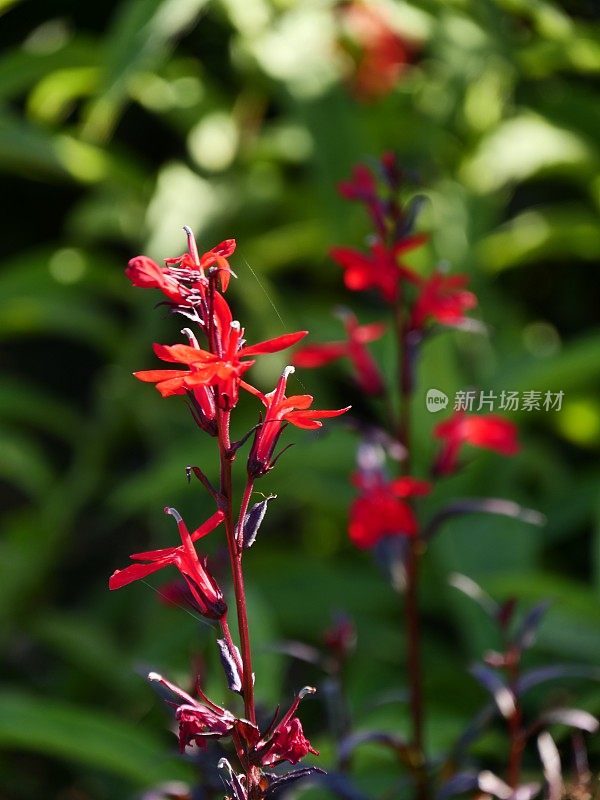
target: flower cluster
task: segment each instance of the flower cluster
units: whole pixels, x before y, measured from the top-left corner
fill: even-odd
[[[467,289],[467,275],[449,275],[439,270],[427,278],[403,261],[404,255],[427,244],[427,234],[413,231],[420,202],[418,195],[404,204],[399,198],[408,182],[393,153],[385,153],[375,171],[364,165],[355,166],[351,179],[340,184],[339,190],[344,198],[364,204],[373,228],[367,251],[344,247],[333,247],[331,257],[344,271],[345,286],[352,291],[374,291],[392,312],[391,323],[380,321],[361,324],[350,310],[338,311],[345,328],[347,340],[303,345],[294,354],[293,363],[302,367],[320,367],[344,357],[350,360],[357,385],[364,394],[373,397],[390,397],[394,388],[384,380],[384,374],[368,349],[369,344],[381,338],[388,329],[394,331],[399,349],[402,366],[399,382],[404,395],[410,395],[413,388],[415,364],[420,345],[439,328],[471,328],[467,313],[478,304],[475,295]],[[432,485],[406,476],[390,481],[383,465],[375,472],[359,473],[352,482],[360,491],[350,510],[349,537],[360,548],[370,548],[389,536],[415,537],[419,527],[410,498],[431,492]],[[437,426],[433,433],[443,443],[431,470],[431,477],[450,475],[459,468],[459,454],[464,444],[490,449],[504,455],[514,455],[518,449],[515,425],[495,414],[475,415],[459,412]],[[399,419],[389,418],[384,422],[388,432],[408,446],[404,406]]]
[[[373,550],[395,587],[405,593],[407,671],[412,740],[378,731],[350,735],[339,746],[345,758],[362,742],[371,741],[391,747],[413,776],[417,800],[428,798],[432,779],[425,751],[420,629],[421,623],[418,595],[420,563],[429,542],[450,515],[474,513],[504,514],[535,523],[535,514],[508,501],[493,498],[457,500],[425,519],[425,510],[435,498],[436,482],[459,471],[465,446],[488,449],[505,456],[513,456],[519,449],[515,424],[495,414],[474,414],[459,410],[433,428],[432,435],[440,443],[432,462],[414,464],[411,430],[411,404],[419,355],[430,337],[448,328],[477,332],[483,327],[467,315],[478,303],[468,286],[467,275],[449,273],[441,267],[428,274],[416,266],[412,254],[427,245],[428,234],[414,230],[421,199],[417,194],[407,198],[409,180],[392,153],[386,153],[373,169],[360,164],[339,188],[343,198],[363,204],[373,227],[365,248],[333,247],[331,257],[343,271],[344,286],[352,292],[370,292],[383,306],[389,318],[364,324],[348,309],[337,311],[346,332],[343,340],[301,345],[294,353],[293,363],[303,367],[323,367],[339,359],[349,360],[357,387],[366,397],[369,417],[354,426],[363,433],[357,454],[357,469],[350,478],[357,492],[349,510],[348,537],[357,548]],[[380,338],[392,335],[397,352],[398,374],[377,362],[371,348]],[[425,473],[422,478],[413,474],[421,468]]]
[[[299,342],[308,332],[298,331],[254,344],[246,343],[244,327],[234,318],[225,294],[233,274],[229,262],[237,244],[230,238],[200,256],[192,232],[186,228],[188,249],[181,257],[166,259],[164,268],[143,255],[130,260],[126,273],[133,286],[158,289],[173,312],[185,317],[190,327],[183,328],[184,342],[153,345],[155,356],[175,368],[143,370],[133,373],[140,381],[154,383],[161,396],[185,395],[199,429],[217,439],[221,481],[216,488],[199,467],[187,467],[188,478],[194,475],[206,489],[217,510],[191,534],[181,515],[173,507],[164,509],[177,523],[181,545],[133,554],[130,566],[114,572],[108,583],[115,590],[169,566],[175,567],[182,576],[184,589],[170,587],[166,599],[181,598],[203,616],[219,624],[223,636],[217,642],[229,689],[243,697],[244,716],[212,703],[197,686],[198,697],[193,697],[153,672],[149,678],[167,692],[177,720],[181,751],[192,744],[203,747],[208,739],[230,738],[242,772],[237,773],[225,759],[222,765],[230,796],[240,800],[258,800],[283,782],[311,774],[316,768],[297,769],[288,776],[265,771],[286,762],[295,765],[309,753],[318,754],[305,736],[296,712],[301,698],[315,690],[308,688],[299,693],[287,713],[264,728],[259,727],[254,698],[254,680],[242,565],[243,552],[254,542],[271,496],[250,506],[255,481],[273,468],[280,454],[275,453],[281,435],[287,424],[309,430],[321,427],[323,418],[337,417],[349,409],[312,410],[313,397],[307,394],[286,396],[287,382],[295,367],[286,368],[272,391],[264,393],[245,380],[258,356],[279,352]],[[207,558],[196,551],[196,543],[223,526],[230,560],[241,647],[235,645],[229,629],[225,593],[208,568]],[[240,389],[259,400],[264,410],[255,427],[236,441],[231,440],[231,416],[239,401]],[[246,441],[253,438],[246,464],[246,481],[238,514],[234,515],[233,462]]]

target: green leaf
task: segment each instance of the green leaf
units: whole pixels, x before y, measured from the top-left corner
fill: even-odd
[[[70,762],[74,762],[120,776],[139,786],[147,786],[168,780],[191,778],[191,771],[182,763],[168,756],[163,745],[144,729],[94,708],[77,707],[42,697],[4,690],[0,695],[0,745],[12,749],[37,752]]]
[[[112,28],[107,37],[103,56],[104,78],[99,97],[90,104],[84,129],[85,135],[100,140],[108,138],[124,105],[128,90],[128,82],[137,72],[154,68],[169,55],[171,42],[192,24],[208,0],[130,0],[119,6]]]

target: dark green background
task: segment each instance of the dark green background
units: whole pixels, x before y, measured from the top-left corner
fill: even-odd
[[[3,513],[0,558],[0,632],[4,654],[0,698],[0,797],[120,800],[162,780],[190,774],[168,755],[176,749],[167,714],[141,676],[152,668],[186,684],[193,659],[204,654],[209,689],[216,700],[226,700],[209,628],[183,612],[164,606],[144,583],[110,595],[106,578],[131,552],[173,542],[174,527],[161,508],[173,504],[195,525],[212,512],[209,501],[183,475],[188,462],[216,471],[213,443],[196,430],[181,400],[164,400],[129,374],[152,365],[151,341],[175,342],[181,324],[154,306],[158,295],[131,289],[122,272],[127,259],[141,251],[159,260],[183,251],[182,224],[193,226],[204,249],[232,235],[238,240],[230,298],[251,342],[307,326],[317,342],[339,337],[339,324],[329,313],[338,302],[349,303],[365,321],[384,314],[376,301],[348,294],[326,250],[334,244],[361,246],[369,227],[360,209],[339,199],[335,187],[356,162],[394,148],[407,166],[418,171],[428,200],[420,222],[432,241],[411,260],[424,273],[439,259],[470,275],[490,337],[451,332],[426,346],[414,404],[417,474],[424,474],[431,457],[433,417],[423,407],[427,387],[565,391],[562,412],[517,414],[523,450],[514,460],[483,453],[426,501],[427,515],[447,497],[491,495],[515,500],[545,512],[549,523],[540,530],[510,519],[475,517],[449,525],[430,551],[422,594],[426,625],[428,733],[432,750],[443,749],[485,699],[465,670],[470,661],[497,641],[481,614],[446,584],[450,571],[465,572],[502,600],[515,592],[529,605],[544,597],[554,599],[532,661],[599,662],[600,558],[598,482],[600,340],[599,301],[600,109],[595,81],[600,70],[600,35],[593,2],[427,0],[387,6],[405,32],[420,43],[418,59],[388,96],[360,105],[346,86],[332,40],[335,22],[328,3],[286,0],[122,0],[118,2],[0,2],[0,169],[2,173],[0,361],[0,470]],[[352,550],[345,532],[355,438],[341,423],[314,437],[291,429],[286,438],[297,443],[259,489],[277,492],[257,545],[246,557],[259,699],[270,706],[319,675],[268,651],[270,641],[294,637],[316,644],[333,611],[346,610],[356,618],[359,647],[347,673],[356,725],[406,730],[408,716],[402,703],[371,710],[369,697],[403,685],[400,600],[388,589],[369,555]],[[317,408],[345,405],[369,413],[341,365],[292,377],[291,387],[315,394]],[[355,766],[362,787],[388,786],[395,771],[387,754],[365,748]],[[316,698],[305,703],[306,730],[329,764],[332,757],[322,706]],[[587,683],[538,697],[538,702],[573,702],[600,713],[600,691]],[[268,390],[285,362],[282,355],[264,358],[253,372],[255,383]],[[501,770],[505,743],[494,734],[480,745],[480,763]],[[254,424],[257,406],[246,397],[236,417],[239,434]],[[393,343],[388,336],[373,347],[393,380]]]

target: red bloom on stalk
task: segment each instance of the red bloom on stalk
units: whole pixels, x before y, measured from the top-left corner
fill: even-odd
[[[272,392],[264,394],[244,383],[244,387],[259,397],[266,408],[265,417],[257,428],[248,460],[248,472],[255,478],[265,474],[274,465],[273,454],[285,422],[303,429],[317,429],[322,427],[321,419],[339,416],[349,410],[350,407],[336,410],[313,410],[309,408],[313,400],[312,395],[284,396],[289,375],[294,372],[294,367],[287,367],[283,372],[276,387]]]
[[[182,754],[189,743],[195,742],[198,746],[205,747],[207,739],[223,737],[231,733],[239,722],[251,725],[245,721],[237,720],[232,713],[209,700],[205,695],[201,693],[202,702],[197,700],[180,688],[157,673],[152,672],[147,676],[151,682],[157,683],[180,702],[175,715],[179,725],[179,743]]]
[[[301,722],[296,716],[284,723],[279,725],[272,736],[272,743],[268,752],[262,760],[262,766],[274,766],[285,761],[295,765],[304,758],[309,752],[317,756],[320,752],[314,749],[304,734]]]
[[[385,300],[390,303],[394,303],[398,298],[401,282],[405,280],[414,283],[419,283],[420,279],[413,271],[398,262],[398,257],[402,254],[422,245],[428,238],[423,234],[416,234],[402,239],[391,247],[387,247],[380,243],[372,244],[368,254],[349,248],[338,247],[331,250],[329,255],[345,270],[344,281],[347,288],[354,291],[362,291],[372,288],[378,289]]]
[[[274,766],[286,761],[292,764],[296,764],[306,756],[309,752],[315,755],[319,755],[319,751],[315,750],[304,735],[300,720],[294,716],[300,702],[306,695],[314,693],[315,689],[311,687],[304,687],[295,698],[290,708],[275,728],[256,744],[255,752],[262,766]]]
[[[222,291],[227,289],[231,272],[228,260],[235,250],[236,244],[234,239],[225,240],[200,257],[190,229],[185,229],[188,237],[189,252],[179,257],[165,259],[166,267],[162,268],[151,259],[145,256],[138,256],[130,260],[125,273],[133,285],[144,288],[158,288],[171,300],[179,305],[194,305],[204,296],[207,284],[205,270],[215,266],[219,271]]]
[[[215,580],[207,570],[207,558],[198,556],[192,543],[205,536],[217,527],[224,520],[224,513],[219,510],[191,534],[178,512],[172,508],[166,508],[165,512],[171,515],[176,519],[182,542],[180,546],[137,553],[130,556],[131,560],[145,562],[133,564],[121,570],[116,570],[109,580],[109,589],[116,590],[136,580],[142,579],[166,566],[175,566],[184,578],[199,609],[204,616],[218,620],[223,617],[227,609],[222,592]]]
[[[434,473],[442,475],[450,474],[456,470],[458,463],[458,457],[461,447],[465,444],[491,450],[506,456],[511,456],[517,453],[519,449],[517,438],[517,428],[515,424],[498,415],[493,414],[479,415],[468,415],[463,412],[456,412],[453,416],[437,425],[434,431],[434,436],[443,440],[443,444],[434,466]]]
[[[178,279],[172,275],[170,270],[163,269],[150,258],[140,255],[130,260],[125,271],[126,275],[133,285],[142,288],[158,288],[171,300],[178,304],[183,304],[189,292],[186,287],[179,283]]]
[[[364,325],[359,325],[355,315],[345,309],[341,314],[346,329],[347,341],[308,345],[302,347],[294,353],[293,361],[296,366],[309,368],[320,367],[342,357],[347,357],[351,360],[357,382],[364,393],[376,395],[383,391],[384,385],[378,367],[368,351],[365,345],[380,338],[385,331],[386,326],[381,323],[375,323]]]
[[[464,275],[454,275],[448,276],[438,272],[422,283],[419,294],[413,308],[411,320],[411,328],[416,329],[422,328],[430,318],[441,324],[454,325],[464,320],[464,313],[477,305],[477,299],[475,295],[464,288],[468,282],[468,277]]]
[[[133,373],[139,380],[156,383],[158,390],[163,397],[185,393],[198,387],[208,385],[217,387],[220,407],[231,409],[237,402],[242,374],[254,364],[254,360],[242,361],[249,356],[274,353],[296,344],[308,331],[301,331],[284,335],[249,346],[243,344],[244,329],[240,327],[239,322],[231,320],[231,313],[225,301],[221,298],[219,304],[215,304],[215,318],[220,354],[213,353],[196,346],[179,344],[171,346],[154,344],[153,348],[155,353],[161,360],[186,365],[190,369],[182,370],[150,370]]]
[[[351,540],[357,547],[365,549],[372,547],[387,536],[415,536],[418,529],[417,518],[405,498],[427,494],[432,489],[429,483],[408,476],[386,481],[380,473],[365,475],[355,474],[353,481],[363,492],[352,504],[350,512],[349,535]]]

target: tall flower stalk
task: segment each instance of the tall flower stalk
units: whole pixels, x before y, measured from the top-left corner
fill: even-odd
[[[162,396],[186,396],[194,419],[201,431],[215,439],[219,462],[219,484],[216,488],[199,466],[187,467],[188,477],[196,476],[217,508],[212,515],[191,533],[178,510],[169,507],[164,510],[176,520],[181,545],[132,555],[133,564],[112,574],[108,585],[114,590],[168,566],[176,566],[185,582],[188,602],[204,617],[218,623],[222,637],[217,642],[229,689],[243,699],[243,717],[210,701],[198,686],[194,697],[161,676],[151,672],[149,679],[160,686],[176,709],[181,751],[193,743],[203,748],[210,739],[230,738],[238,762],[235,768],[224,758],[219,764],[229,797],[239,800],[261,800],[267,793],[320,770],[309,768],[274,773],[269,770],[285,762],[295,765],[309,753],[318,754],[304,735],[296,710],[302,698],[315,690],[308,686],[298,692],[288,711],[281,716],[276,713],[268,725],[260,725],[255,702],[251,639],[243,569],[243,554],[254,542],[271,496],[251,505],[255,482],[274,467],[280,454],[275,452],[283,429],[289,424],[305,429],[320,428],[322,419],[339,416],[349,409],[312,410],[312,395],[286,396],[287,381],[294,368],[287,366],[273,390],[265,394],[244,379],[258,356],[281,351],[299,342],[308,332],[298,331],[248,346],[240,323],[234,319],[225,295],[232,275],[229,260],[235,249],[235,240],[227,240],[200,256],[192,231],[186,228],[188,251],[180,257],[167,259],[164,268],[143,255],[131,260],[125,273],[136,287],[160,289],[172,311],[186,318],[189,326],[182,330],[186,343],[153,345],[156,357],[177,367],[146,370],[134,373],[139,380],[154,383]],[[229,557],[239,635],[239,647],[234,643],[229,627],[225,594],[209,570],[207,558],[198,554],[196,543],[223,525]],[[232,439],[232,420],[242,389],[266,407],[256,426],[236,440]],[[251,439],[240,505],[236,506],[234,464],[244,444]]]
[[[419,197],[403,203],[406,179],[392,153],[384,155],[374,171],[363,165],[356,167],[350,180],[339,185],[344,198],[364,204],[372,225],[367,251],[344,247],[332,248],[331,257],[343,269],[345,286],[353,292],[374,292],[388,311],[389,320],[361,325],[352,312],[345,310],[342,314],[347,340],[303,345],[293,355],[296,366],[319,367],[343,357],[350,359],[358,388],[373,401],[373,416],[358,427],[366,432],[357,452],[358,470],[352,478],[360,493],[350,508],[349,535],[355,546],[385,554],[396,584],[402,583],[406,639],[406,671],[409,697],[410,737],[401,747],[393,745],[414,778],[416,798],[424,800],[430,795],[430,767],[427,752],[421,645],[420,581],[422,560],[433,528],[421,522],[416,500],[434,489],[433,481],[455,472],[460,467],[459,456],[464,444],[488,448],[509,456],[518,450],[515,425],[494,415],[471,415],[458,413],[437,426],[433,434],[444,441],[426,479],[414,477],[414,446],[411,433],[411,404],[420,349],[429,337],[444,328],[478,329],[479,325],[465,314],[476,305],[476,296],[466,288],[467,276],[446,274],[441,268],[427,278],[404,263],[405,255],[427,243],[427,234],[413,231],[420,204]],[[368,344],[384,335],[385,330],[392,330],[397,353],[396,381],[386,379],[368,349]],[[391,464],[398,477],[388,475]]]

